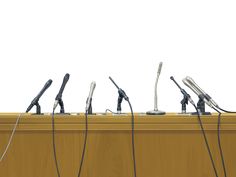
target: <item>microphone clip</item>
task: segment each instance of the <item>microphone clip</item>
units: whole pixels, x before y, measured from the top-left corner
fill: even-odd
[[[205,96],[202,94],[201,94],[197,97],[199,97],[199,99],[197,103],[197,108],[200,114],[203,115],[211,115],[211,113],[209,112],[205,112],[205,101],[204,100]],[[198,114],[197,113],[196,111],[195,113],[191,113],[194,115]]]
[[[183,95],[183,98],[180,103],[181,103],[182,107],[181,106],[182,110],[181,108],[183,114],[186,114],[186,107],[188,106],[185,106],[189,103],[188,102],[189,97],[187,95]]]
[[[92,98],[89,99],[88,97],[86,103],[87,105],[89,103],[88,107],[86,107],[86,111],[88,114],[92,114]]]
[[[124,98],[127,102],[129,99],[125,92],[120,88],[118,90],[118,96],[117,109],[117,113],[120,114],[121,112],[121,104]]]

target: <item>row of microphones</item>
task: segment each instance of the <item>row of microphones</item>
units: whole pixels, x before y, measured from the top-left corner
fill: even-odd
[[[205,111],[205,104],[206,104],[212,108],[214,107],[219,108],[218,104],[202,89],[200,88],[192,78],[188,76],[189,77],[186,77],[182,80],[184,84],[192,90],[199,98],[199,100],[197,104],[198,111],[202,114],[211,114],[206,112]],[[165,113],[164,111],[160,111],[158,108],[158,98],[157,89],[158,83],[162,68],[163,63],[161,61],[159,64],[157,73],[156,78],[154,90],[154,109],[145,113],[148,115],[164,115]],[[62,84],[58,93],[56,96],[53,108],[54,111],[59,104],[60,107],[60,113],[63,114],[65,113],[64,104],[62,99],[62,95],[66,85],[70,77],[68,73],[64,76]],[[39,100],[46,90],[50,87],[52,83],[52,79],[49,79],[45,84],[41,91],[39,93],[32,101],[25,112],[27,113],[31,110],[33,106],[36,106],[36,114],[41,114],[41,108],[39,104]],[[194,103],[189,94],[182,88],[180,86],[176,81],[172,75],[170,78],[177,86],[180,90],[183,95],[183,99],[181,101],[181,106],[182,104],[181,111],[183,113],[187,113],[186,109],[186,105],[187,105],[189,101],[191,104],[195,104]],[[121,114],[121,109],[122,111],[121,105],[124,98],[127,102],[129,99],[125,92],[119,87],[118,86],[110,76],[109,78],[118,90],[117,113],[117,114]],[[92,99],[94,91],[96,86],[96,82],[93,81],[90,86],[90,89],[89,94],[86,101],[86,105],[85,112],[89,114],[92,114]]]
[[[199,113],[203,115],[208,115],[211,113],[205,111],[205,104],[206,104],[210,107],[214,109],[214,107],[219,108],[218,104],[201,88],[196,84],[196,83],[191,77],[187,76],[182,81],[185,85],[191,89],[198,97],[199,99],[196,106]],[[183,89],[179,86],[179,85],[175,80],[173,76],[171,76],[170,79],[177,85],[184,97],[182,101],[181,99],[182,109],[182,113],[186,113],[186,106],[188,103],[189,100],[193,106],[194,105],[195,105],[189,94]],[[194,114],[198,114],[196,113],[191,113]]]
[[[202,89],[197,85],[191,77],[188,76],[182,80],[184,84],[192,90],[199,98],[199,100],[197,104],[197,108],[200,114],[210,114],[209,112],[205,112],[205,104],[212,108],[214,107],[219,108],[218,104]],[[155,84],[154,91],[154,110],[148,111],[145,113],[148,115],[164,115],[165,113],[164,111],[160,111],[158,108],[158,100],[157,87],[162,68],[163,63],[161,62],[160,61],[158,68]],[[186,105],[187,105],[189,101],[192,105],[195,105],[194,101],[192,99],[188,93],[182,88],[180,86],[176,81],[172,75],[170,78],[176,85],[180,90],[183,95],[183,98],[180,103],[181,103],[182,107],[181,108],[181,113],[185,114],[186,113],[187,113],[186,109]],[[197,113],[192,113],[195,114]]]
[[[64,104],[62,99],[62,95],[66,85],[70,77],[70,76],[68,73],[64,76],[62,84],[58,93],[56,96],[53,108],[54,111],[56,109],[59,104],[60,107],[60,114],[65,114]],[[33,106],[36,106],[36,114],[41,114],[41,108],[39,104],[39,100],[46,90],[51,86],[53,80],[49,79],[44,86],[37,96],[33,99],[31,103],[28,107],[26,111],[27,114],[30,110],[31,110]],[[90,90],[89,95],[86,102],[86,111],[88,114],[92,114],[92,99],[93,93],[95,89],[96,85],[96,82],[93,81],[90,86]]]

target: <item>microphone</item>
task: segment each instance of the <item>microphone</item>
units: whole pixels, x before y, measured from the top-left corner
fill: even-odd
[[[211,101],[207,99],[205,94],[206,94],[193,80],[192,78],[187,76],[187,77],[182,80],[184,84],[190,88],[196,95],[206,103],[209,107],[213,108],[212,102]]]
[[[92,114],[92,104],[91,106],[93,93],[94,91],[96,86],[96,82],[93,81],[90,86],[90,90],[89,95],[86,102],[86,109],[85,109],[87,113],[88,111],[88,114]]]
[[[61,108],[60,113],[64,113],[64,105],[62,99],[62,94],[64,90],[65,86],[67,83],[69,79],[70,75],[67,73],[64,77],[61,87],[58,94],[57,95],[55,99],[54,105],[53,109],[55,110],[58,104],[62,107]]]
[[[118,98],[117,109],[117,113],[120,114],[121,112],[121,104],[123,100],[123,98],[127,101],[129,102],[129,98],[128,97],[124,91],[125,90],[123,90],[120,88],[118,86],[110,76],[109,77],[109,78],[116,87],[118,90],[118,94],[119,94]]]
[[[166,113],[163,111],[158,110],[157,99],[158,101],[157,92],[157,86],[158,82],[162,67],[163,63],[161,62],[160,61],[157,73],[157,76],[155,84],[154,95],[154,110],[150,111],[147,112],[148,115],[162,115]]]
[[[205,97],[208,101],[212,103],[215,107],[219,107],[217,103],[205,92],[204,93],[203,89],[200,88],[194,81],[191,77],[187,76],[186,79],[188,82],[192,83],[192,85],[194,85]]]
[[[181,92],[188,100],[192,105],[196,105],[195,104],[191,97],[184,89],[179,86],[179,85],[175,80],[173,76],[170,77],[170,78],[177,86],[180,90]]]
[[[52,84],[52,80],[50,78],[45,84],[44,86],[37,96],[33,99],[31,103],[28,107],[26,111],[27,114],[30,110],[31,110],[34,105],[38,106],[37,107],[37,114],[40,114],[41,113],[40,106],[38,102],[40,98],[43,94],[50,86]]]

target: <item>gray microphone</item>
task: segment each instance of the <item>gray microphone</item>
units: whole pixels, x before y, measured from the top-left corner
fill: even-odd
[[[216,107],[219,107],[217,103],[205,92],[202,90],[204,89],[202,89],[196,84],[192,78],[188,76],[187,78],[186,76],[186,80],[196,87],[203,95],[204,93],[205,98],[210,102]]]
[[[209,107],[213,108],[213,106],[211,102],[207,100],[205,96],[205,92],[202,92],[201,88],[200,90],[199,88],[195,83],[191,77],[188,76],[182,80],[184,84],[188,87],[199,97],[201,97],[201,98]]]
[[[163,63],[161,62],[160,61],[157,73],[157,76],[155,84],[154,95],[154,110],[148,111],[147,114],[150,115],[162,115],[166,113],[163,111],[158,110],[158,103],[157,90],[157,86],[158,82],[162,67]]]
[[[88,114],[92,114],[92,106],[91,105],[93,93],[95,89],[96,85],[96,82],[93,81],[90,86],[90,90],[89,95],[86,102],[86,112],[88,112]]]

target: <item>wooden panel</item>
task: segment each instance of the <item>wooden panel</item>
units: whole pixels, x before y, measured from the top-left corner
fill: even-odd
[[[214,174],[203,138],[197,121],[196,116],[187,116],[171,114],[161,117],[140,115],[136,114],[135,118],[136,126],[135,137],[137,169],[137,177],[214,177]],[[110,115],[108,116],[94,116],[89,118],[89,127],[88,142],[85,157],[84,166],[81,177],[128,177],[133,176],[133,166],[131,150],[131,135],[130,116],[121,116],[119,117]],[[27,114],[22,119],[6,156],[0,164],[0,176],[9,177],[57,177],[54,162],[52,145],[51,124],[51,120],[50,116],[34,116]],[[84,114],[76,116],[56,116],[56,141],[61,177],[77,176],[82,151],[84,136]],[[232,114],[224,114],[222,120],[222,133],[221,131],[222,142],[228,174],[228,177],[236,177],[236,115]],[[216,127],[217,119],[217,115],[207,116],[203,118],[204,126],[207,130],[207,135],[219,173],[219,176],[223,176],[217,141]],[[0,152],[2,152],[7,142],[17,116],[17,114],[0,114]]]

